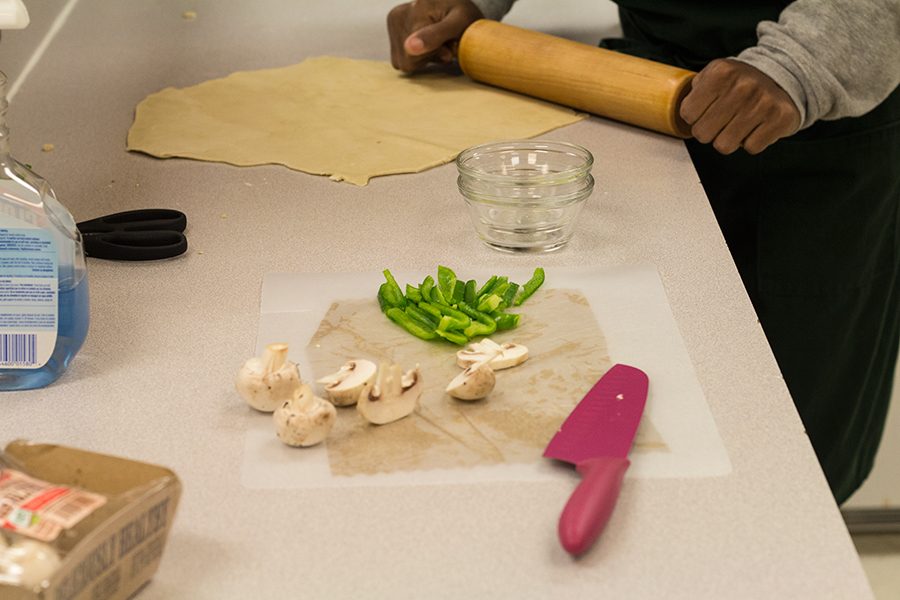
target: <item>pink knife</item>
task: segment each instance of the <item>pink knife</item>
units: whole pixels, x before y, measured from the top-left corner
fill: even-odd
[[[627,458],[645,406],[649,384],[647,375],[637,368],[617,363],[596,383],[566,419],[545,450],[544,456],[574,464],[582,479],[567,503],[559,519],[558,532],[562,546],[572,555],[580,555],[588,550],[603,530],[612,513],[620,491],[625,472],[631,463]]]

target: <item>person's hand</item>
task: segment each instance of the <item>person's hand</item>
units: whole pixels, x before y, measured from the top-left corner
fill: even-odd
[[[711,143],[722,154],[731,154],[742,146],[749,154],[757,154],[779,139],[794,134],[800,127],[800,114],[790,96],[769,77],[754,67],[735,60],[719,59],[710,63],[693,78],[691,90],[681,103],[680,115],[691,127],[691,134],[702,143]]]
[[[450,63],[454,56],[455,44],[469,25],[484,16],[479,8],[469,0],[412,0],[414,1],[396,6],[388,14],[387,23],[391,49],[391,57],[394,68],[410,73],[420,69],[431,62]]]

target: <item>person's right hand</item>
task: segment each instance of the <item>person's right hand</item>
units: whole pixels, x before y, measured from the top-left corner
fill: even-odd
[[[391,57],[394,68],[410,73],[420,69],[432,62],[448,63],[453,59],[456,43],[470,24],[483,17],[481,10],[469,0],[414,0],[407,3],[396,6],[388,13],[387,23],[391,49]]]

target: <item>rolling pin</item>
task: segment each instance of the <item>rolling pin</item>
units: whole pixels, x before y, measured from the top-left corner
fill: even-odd
[[[691,136],[689,127],[678,114],[680,102],[690,89],[690,82],[695,72],[569,40],[500,23],[483,18],[469,26],[459,42],[458,58],[461,68],[471,79],[677,137],[687,138]]]

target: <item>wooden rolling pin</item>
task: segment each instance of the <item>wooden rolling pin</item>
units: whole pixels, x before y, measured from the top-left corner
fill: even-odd
[[[689,90],[694,72],[541,33],[523,29],[483,18],[470,25],[460,40],[458,58],[462,71],[475,80],[677,137],[690,138],[690,128],[678,115],[680,103]]]

